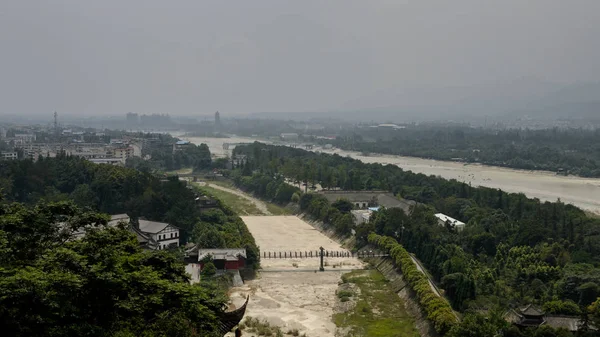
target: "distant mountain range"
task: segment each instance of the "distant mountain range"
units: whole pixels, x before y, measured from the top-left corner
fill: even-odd
[[[580,83],[569,85],[563,85],[530,78],[525,78],[513,81],[486,84],[474,87],[450,87],[446,88],[398,90],[390,89],[377,91],[347,102],[338,109],[324,112],[270,113],[256,113],[251,116],[269,118],[302,120],[318,118],[323,119],[338,119],[349,121],[398,122],[429,121],[458,121],[467,122],[474,119],[513,120],[525,117],[547,120],[566,119],[587,119],[600,121],[600,83]]]

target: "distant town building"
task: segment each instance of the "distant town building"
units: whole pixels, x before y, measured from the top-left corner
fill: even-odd
[[[215,131],[220,131],[221,127],[221,124],[220,115],[219,111],[216,111],[215,114]]]
[[[394,124],[378,124],[370,127],[374,128],[386,129],[395,130],[403,129],[407,128],[405,126],[401,126]]]
[[[129,129],[137,128],[139,124],[139,114],[130,112],[126,114],[126,124]]]
[[[89,161],[96,164],[100,164],[119,165],[123,165],[123,163],[121,159],[119,158],[92,158],[87,160]]]
[[[189,141],[185,140],[178,140],[173,146],[173,152],[175,152],[183,150],[188,147],[191,143]]]
[[[121,160],[122,163],[125,164],[126,160],[134,156],[134,151],[133,147],[120,147],[122,148],[118,148],[114,149],[113,153],[113,157]]]
[[[451,217],[441,213],[434,214],[438,220],[438,224],[445,227],[448,226],[457,230],[457,231],[461,231],[465,228],[465,223],[462,222]]]
[[[0,155],[0,159],[3,160],[14,160],[18,159],[18,155],[17,152],[1,152]]]
[[[281,133],[280,136],[281,140],[288,141],[296,141],[299,139],[299,135],[296,133]]]
[[[36,139],[36,135],[34,134],[15,134],[15,138],[14,136],[15,141],[15,145],[22,145],[29,144],[35,141]]]

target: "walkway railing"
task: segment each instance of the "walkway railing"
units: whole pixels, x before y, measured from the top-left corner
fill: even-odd
[[[321,258],[321,253],[318,249],[314,251],[273,251],[267,252],[263,251],[262,259],[293,259],[316,258]],[[328,258],[357,258],[378,257],[382,257],[389,256],[389,254],[385,254],[377,251],[361,251],[357,252],[343,251],[329,251],[323,250],[323,257]]]

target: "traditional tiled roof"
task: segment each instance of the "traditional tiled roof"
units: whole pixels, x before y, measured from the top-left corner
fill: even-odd
[[[389,192],[385,191],[320,191],[319,193],[323,195],[329,202],[334,202],[340,199],[345,199],[351,202],[373,202],[380,206],[387,208],[402,208],[407,214],[412,206],[416,205],[415,201],[403,199],[399,199]]]
[[[547,316],[545,320],[546,320],[546,324],[554,328],[564,328],[570,331],[577,331],[582,324],[582,320],[578,317],[570,316],[560,316]]]
[[[145,233],[155,234],[160,232],[170,225],[167,223],[158,222],[145,220],[140,220],[138,221],[139,225],[139,230]]]
[[[222,249],[198,249],[198,261],[202,260],[210,254],[214,260],[237,261],[240,256],[247,259],[246,250],[242,248],[226,248]]]
[[[155,250],[158,249],[158,243],[149,235],[148,234],[141,231],[134,226],[130,226],[130,231],[132,231],[136,236],[138,243],[145,248],[151,249]]]
[[[529,316],[543,316],[544,314],[545,313],[541,310],[535,307],[531,304],[529,304],[529,305],[524,308],[523,308],[520,310],[522,315]]]

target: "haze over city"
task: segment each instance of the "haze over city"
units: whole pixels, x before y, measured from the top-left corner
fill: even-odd
[[[413,1],[143,1],[30,1],[5,0],[0,11],[0,93],[0,115],[50,115],[55,109],[63,115],[121,115],[128,111],[185,115],[211,114],[218,109],[230,115],[266,112],[276,116],[280,112],[339,112],[372,109],[392,116],[403,115],[469,113],[502,113],[582,102],[597,107],[598,79],[600,72],[600,24],[600,2],[591,0],[480,1],[474,0],[417,2]],[[584,114],[594,115],[585,108]]]

